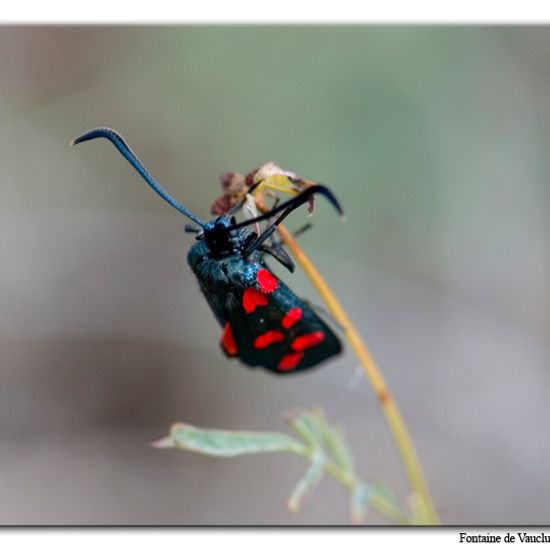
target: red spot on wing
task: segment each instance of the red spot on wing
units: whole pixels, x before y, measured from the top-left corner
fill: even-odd
[[[294,339],[291,345],[292,350],[297,351],[301,351],[319,344],[324,340],[324,333],[321,331],[317,331],[300,336]]]
[[[258,270],[257,277],[257,281],[263,293],[270,293],[277,289],[278,283],[277,278],[267,270],[262,268]]]
[[[248,314],[254,311],[256,307],[263,306],[267,305],[268,301],[267,297],[264,294],[253,288],[247,288],[243,294],[242,303],[245,310]]]
[[[273,343],[279,342],[284,340],[284,336],[282,332],[275,330],[271,330],[262,334],[256,338],[253,345],[257,349],[263,349]]]
[[[286,371],[293,370],[299,363],[303,357],[304,354],[301,351],[296,353],[290,353],[283,356],[279,362],[277,367],[279,371]]]
[[[230,356],[236,356],[238,352],[235,340],[232,331],[230,324],[226,322],[222,335],[221,340],[221,344],[226,353]]]
[[[281,323],[283,328],[289,329],[297,322],[301,319],[302,315],[302,309],[299,307],[295,307],[288,311],[283,318]]]

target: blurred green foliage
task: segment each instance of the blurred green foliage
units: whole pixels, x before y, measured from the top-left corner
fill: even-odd
[[[423,517],[416,518],[413,514],[409,520],[401,511],[391,491],[382,484],[368,484],[359,479],[355,471],[351,452],[340,428],[331,425],[327,422],[321,409],[309,411],[295,409],[287,415],[288,425],[302,438],[301,442],[284,434],[263,432],[230,431],[201,429],[187,424],[177,423],[171,427],[169,435],[153,442],[153,447],[161,449],[182,449],[216,457],[233,457],[245,454],[253,454],[271,452],[287,452],[300,455],[309,461],[309,465],[301,479],[297,483],[287,501],[287,507],[291,513],[297,513],[305,497],[312,492],[322,479],[325,472],[342,484],[350,492],[350,518],[353,523],[362,523],[365,519],[368,507],[372,506],[392,521],[403,523],[418,521],[422,524]],[[271,475],[267,471],[263,475]]]

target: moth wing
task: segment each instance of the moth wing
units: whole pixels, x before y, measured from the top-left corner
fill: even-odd
[[[221,347],[228,356],[237,357],[243,362],[253,367],[262,367],[278,374],[287,374],[309,369],[334,356],[341,352],[342,345],[332,330],[312,309],[308,304],[300,299],[280,280],[264,266],[257,263],[254,269],[248,264],[249,270],[238,266],[231,275],[232,286],[222,306],[223,327]]]

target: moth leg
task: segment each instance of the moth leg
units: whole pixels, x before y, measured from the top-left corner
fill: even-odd
[[[294,238],[298,238],[300,236],[312,227],[312,222],[308,222],[293,232],[292,235]],[[275,238],[272,238],[271,246],[278,248],[282,248],[284,245],[284,241],[283,243],[282,239],[275,240]]]
[[[308,222],[302,226],[292,233],[293,237],[296,238],[300,236],[308,230],[312,228],[312,226],[313,226],[311,222]]]
[[[196,226],[190,224],[186,224],[184,227],[184,232],[187,233],[198,233],[202,230],[201,229],[196,227]]]
[[[288,254],[284,248],[265,244],[263,244],[260,248],[261,251],[266,253],[270,255],[278,261],[291,272],[294,272],[295,268],[295,264]]]
[[[247,249],[243,251],[242,255],[245,257],[249,255],[256,250],[260,248],[267,239],[271,238],[276,228],[273,224],[265,230],[263,234],[256,239]]]
[[[257,239],[243,252],[243,256],[247,256],[255,250],[261,250],[271,255],[290,271],[293,272],[295,265],[288,254],[284,249],[282,240],[276,241],[273,236],[276,229],[275,225],[270,225],[258,239]],[[292,236],[298,236],[311,227],[311,223],[309,222],[294,232]],[[269,239],[272,244],[268,245],[264,244]]]
[[[273,235],[270,239],[270,245],[271,249],[280,254],[284,256],[294,265],[288,254],[284,248],[284,242],[280,239],[276,240]],[[292,237],[296,238],[312,227],[311,221],[304,225],[292,233]],[[293,273],[294,268],[289,270]],[[276,257],[273,253],[272,256]],[[285,265],[282,261],[283,265]]]

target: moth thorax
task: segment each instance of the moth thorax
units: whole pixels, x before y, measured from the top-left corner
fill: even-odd
[[[204,229],[204,240],[209,250],[211,258],[220,258],[233,253],[235,248],[234,238],[231,231],[229,229],[231,222],[228,217],[223,216],[209,223]]]
[[[244,229],[231,230],[231,226],[234,225],[234,220],[226,216],[223,216],[204,226],[204,243],[208,246],[210,257],[216,259],[243,252],[258,238],[255,232]]]

